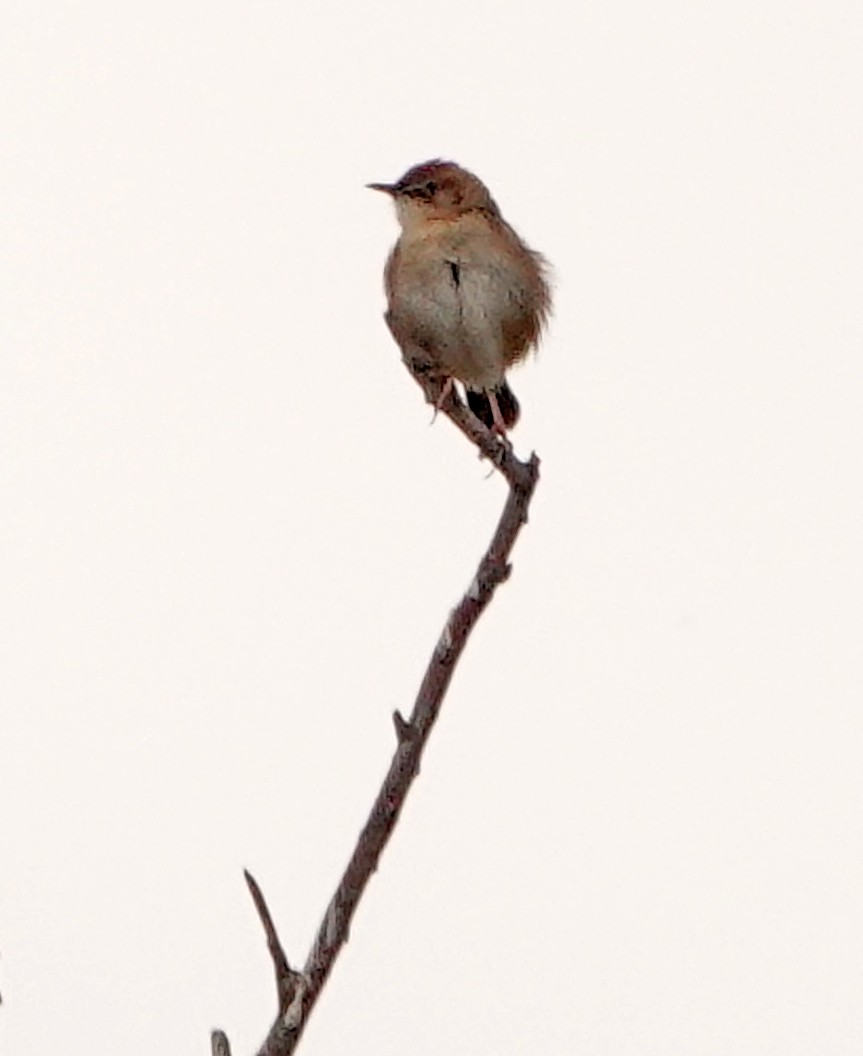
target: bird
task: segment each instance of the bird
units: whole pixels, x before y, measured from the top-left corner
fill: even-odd
[[[485,426],[504,438],[519,418],[520,406],[507,381],[506,372],[536,347],[551,312],[550,270],[546,258],[528,247],[503,217],[487,186],[474,174],[451,161],[436,159],[413,166],[395,183],[369,183],[366,187],[389,195],[394,202],[401,233],[386,262],[384,280],[387,302],[386,320],[407,364],[415,371],[431,373],[445,381],[438,409],[457,380],[465,387],[468,406]]]

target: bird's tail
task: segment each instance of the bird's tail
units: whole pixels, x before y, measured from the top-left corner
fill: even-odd
[[[505,380],[497,389],[479,392],[468,389],[466,394],[468,405],[473,413],[491,430],[495,424],[489,393],[495,397],[503,421],[507,429],[514,427],[518,420],[520,413],[519,403]]]

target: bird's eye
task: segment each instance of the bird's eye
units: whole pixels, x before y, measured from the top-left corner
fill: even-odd
[[[410,197],[427,201],[433,198],[438,189],[438,185],[434,180],[430,180],[423,183],[415,183],[404,188],[403,192]]]

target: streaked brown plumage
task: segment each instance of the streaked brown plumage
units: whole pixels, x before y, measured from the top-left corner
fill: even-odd
[[[504,434],[518,419],[519,407],[504,374],[536,346],[551,309],[545,258],[527,247],[503,217],[485,185],[476,176],[453,163],[436,160],[412,168],[395,184],[369,184],[393,197],[402,231],[386,263],[385,284],[388,303],[387,322],[407,362],[416,369],[431,371],[464,384],[470,408],[490,428]]]

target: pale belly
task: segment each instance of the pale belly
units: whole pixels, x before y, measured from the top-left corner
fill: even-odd
[[[506,367],[516,358],[505,346],[505,334],[518,327],[519,315],[525,311],[518,302],[524,299],[497,269],[462,266],[444,260],[415,269],[410,282],[400,282],[390,305],[393,322],[405,338],[424,352],[433,366],[443,374],[453,376],[474,390],[493,389],[501,385]]]

